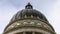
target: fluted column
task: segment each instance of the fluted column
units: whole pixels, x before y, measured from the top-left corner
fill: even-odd
[[[35,32],[32,32],[32,34],[35,34]]]
[[[23,32],[23,34],[26,34],[26,32]]]

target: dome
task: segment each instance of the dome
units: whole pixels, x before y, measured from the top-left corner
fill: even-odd
[[[33,8],[31,4],[29,3],[27,3],[29,4],[24,7],[26,8],[16,13],[11,20],[11,22],[19,19],[24,19],[22,18],[33,16],[33,18],[36,17],[37,18],[38,17],[43,20],[46,21],[47,21],[46,17],[40,12],[34,9]]]
[[[15,27],[23,26],[23,25],[16,24],[20,26],[15,26],[14,28],[10,28],[10,26],[17,21],[16,21],[21,20],[23,21],[24,19],[34,19],[34,20],[37,19],[37,20],[40,20],[45,23],[49,26],[48,28],[50,28],[50,29],[53,33],[54,30],[53,27],[49,24],[49,22],[47,21],[46,17],[41,12],[37,11],[37,10],[33,9],[33,6],[29,3],[25,6],[25,9],[22,10],[18,12],[12,18],[11,20],[7,27],[5,28],[4,32],[10,31],[8,31],[15,28],[16,29]],[[45,29],[47,29],[47,27]],[[28,21],[28,20],[27,20]],[[14,24],[15,25],[15,24]],[[29,25],[28,25],[29,26]],[[13,27],[13,26],[12,26]],[[10,28],[10,29],[9,28]],[[49,30],[49,29],[48,30]]]

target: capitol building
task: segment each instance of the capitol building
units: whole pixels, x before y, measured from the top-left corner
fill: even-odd
[[[25,9],[19,10],[11,19],[9,23],[6,27],[3,32],[3,34],[56,34],[55,30],[54,29],[45,16],[39,11],[33,8],[33,7],[29,2],[25,7]]]

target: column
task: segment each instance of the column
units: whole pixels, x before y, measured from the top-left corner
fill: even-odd
[[[24,31],[23,34],[26,34]]]
[[[35,34],[35,32],[32,32],[32,34]]]

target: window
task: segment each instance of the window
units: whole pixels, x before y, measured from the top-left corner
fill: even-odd
[[[23,32],[18,32],[20,33],[14,33],[17,34],[23,34]]]
[[[20,32],[18,33],[14,33],[17,34],[43,34],[39,32],[33,32],[35,33],[31,32]]]
[[[35,32],[35,34],[41,34],[43,33]]]
[[[32,34],[32,32],[26,32],[26,34]]]

